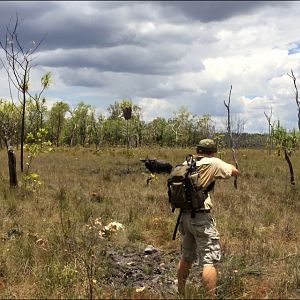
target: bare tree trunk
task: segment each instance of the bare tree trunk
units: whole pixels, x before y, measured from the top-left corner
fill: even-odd
[[[56,143],[57,148],[59,145],[59,138],[60,134],[61,120],[60,116],[59,115],[58,122],[57,132]]]
[[[16,162],[16,157],[13,148],[10,144],[10,141],[5,136],[5,143],[7,148],[8,160],[9,175],[10,185],[12,187],[14,187],[18,185],[17,181]]]
[[[16,157],[13,148],[10,146],[8,149],[8,164],[9,168],[10,186],[13,187],[14,187],[18,185],[17,181],[16,164]]]
[[[272,107],[271,110],[270,116],[269,116],[264,112],[266,118],[268,122],[269,138],[269,155],[271,155],[271,153],[273,146],[273,142],[272,131],[273,127],[271,123],[272,113]]]
[[[300,106],[298,109],[298,126],[300,132]]]
[[[295,185],[295,181],[294,176],[293,167],[288,154],[286,149],[284,149],[285,158],[288,164],[290,173],[290,183],[293,185]]]
[[[126,119],[126,140],[127,148],[129,148],[129,136],[128,123],[128,119]]]
[[[21,143],[20,160],[20,164],[21,172],[23,172],[24,164],[24,144],[25,126],[25,120],[26,102],[26,95],[24,91],[23,98],[22,112],[21,129]]]
[[[178,144],[178,140],[179,130],[181,126],[181,125],[180,123],[176,129],[175,128],[176,124],[175,123],[172,127],[172,130],[175,134],[175,145],[177,148]]]
[[[232,85],[231,84],[229,95],[228,101],[227,105],[225,101],[224,100],[224,104],[227,110],[227,127],[228,135],[230,139],[230,146],[232,151],[233,159],[235,163],[236,168],[238,169],[238,162],[237,162],[235,150],[233,138],[231,128],[230,108],[231,94],[232,89]],[[235,175],[234,184],[234,185],[237,190],[237,178]]]
[[[77,130],[77,125],[75,122],[73,129],[72,128],[72,133],[70,143],[71,148],[73,146],[74,146],[75,132],[76,128]]]

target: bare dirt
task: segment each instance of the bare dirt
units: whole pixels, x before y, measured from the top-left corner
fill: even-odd
[[[142,290],[140,291],[146,290],[149,292],[162,294],[163,290],[163,297],[172,297],[174,298],[177,293],[176,288],[177,288],[176,277],[176,266],[180,253],[176,250],[165,252],[154,248],[153,252],[149,251],[134,252],[134,251],[119,252],[111,251],[108,255],[109,262],[111,269],[111,276],[106,279],[107,284],[114,284],[114,286],[125,287],[129,287],[137,291]]]
[[[107,253],[111,270],[111,276],[105,280],[108,285],[113,285],[121,288],[124,287],[131,288],[136,291],[146,291],[152,294],[159,295],[160,298],[169,298],[173,299],[178,297],[177,288],[176,268],[180,255],[180,250],[164,251],[154,248],[153,252],[139,251],[141,252],[131,251],[112,251]],[[197,262],[192,269],[188,280],[199,284],[199,278],[197,274],[199,270],[197,267]]]

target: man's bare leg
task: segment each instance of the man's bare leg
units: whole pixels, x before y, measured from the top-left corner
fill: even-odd
[[[184,297],[185,295],[185,291],[186,281],[189,275],[189,272],[193,262],[187,261],[183,259],[181,259],[178,264],[177,271],[178,287],[178,291],[180,295]]]
[[[205,265],[203,268],[202,275],[202,279],[206,289],[206,293],[207,297],[211,299],[215,299],[216,297],[216,289],[217,277],[217,273],[216,268],[212,265]],[[179,284],[179,279],[178,282]]]

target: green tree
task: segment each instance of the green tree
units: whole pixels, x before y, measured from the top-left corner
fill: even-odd
[[[108,117],[103,124],[104,138],[108,143],[115,145],[122,144],[122,146],[125,142],[128,148],[131,141],[137,146],[142,144],[144,124],[141,120],[141,108],[133,104],[131,100],[127,99],[124,99],[119,102],[117,101],[113,104],[108,107],[109,116]]]
[[[135,147],[140,146],[143,144],[143,140],[145,125],[145,121],[144,123],[141,119],[141,109],[140,107],[136,105],[132,105],[132,115],[130,121],[130,126],[128,129],[128,133],[131,138],[131,142],[134,143]],[[127,123],[129,121],[128,119]]]
[[[299,138],[299,131],[298,133],[295,129],[293,130],[288,130],[282,126],[280,125],[280,121],[277,121],[277,125],[273,127],[273,134],[274,142],[279,152],[283,150],[287,150],[289,153],[293,153],[299,146],[300,139]]]
[[[126,121],[126,139],[127,149],[129,146],[129,121],[132,117],[132,101],[129,99],[123,99],[120,104],[120,106],[122,110],[123,116]]]
[[[19,112],[16,106],[10,102],[0,99],[0,144],[2,148],[2,140],[5,144],[7,149],[8,160],[9,178],[11,188],[18,185],[17,180],[16,163],[16,158],[14,150],[12,146],[13,139],[18,139],[17,131],[19,127]]]
[[[27,132],[31,132],[35,134],[42,128],[44,127],[44,118],[48,111],[47,107],[45,103],[46,102],[45,98],[41,99],[40,103],[37,105],[37,101],[32,99],[33,98],[29,98],[27,101],[26,110],[26,120],[25,133]]]
[[[89,142],[90,144],[94,144],[96,147],[97,150],[99,146],[103,141],[103,125],[105,118],[101,113],[96,119],[95,112],[93,111],[90,118],[90,124],[88,132],[89,140]]]
[[[193,121],[193,131],[191,141],[193,142],[190,144],[194,145],[198,143],[201,139],[206,138],[211,138],[213,137],[215,133],[215,129],[210,115],[208,114],[204,114],[201,116],[195,115]]]
[[[50,87],[51,82],[52,82],[51,78],[51,74],[52,73],[48,72],[41,77],[41,84],[42,88],[39,93],[33,96],[29,94],[30,96],[30,102],[35,104],[35,114],[38,115],[34,118],[36,118],[36,124],[34,129],[35,131],[36,132],[44,127],[44,122],[45,114],[46,114],[48,110],[46,106],[46,101],[45,97],[42,97],[43,92]]]
[[[295,181],[293,167],[290,157],[295,150],[299,147],[300,139],[300,134],[295,129],[291,131],[288,130],[281,126],[279,120],[273,130],[273,132],[274,141],[278,151],[279,156],[281,151],[285,152],[284,153],[285,158],[288,164],[290,172],[290,181],[292,185],[295,185]]]
[[[193,116],[187,109],[187,107],[181,106],[178,110],[178,111],[173,113],[173,116],[170,121],[172,130],[174,135],[174,139],[175,145],[176,146],[180,145],[181,146],[187,147],[189,139],[189,137],[193,124]]]
[[[124,136],[123,130],[125,125],[125,121],[120,118],[107,118],[103,123],[103,137],[106,143],[110,145],[114,145],[115,146],[120,144],[124,144],[125,139],[124,138],[125,134]]]
[[[5,139],[9,139],[12,145],[13,144],[18,144],[19,137],[18,135],[18,131],[20,127],[20,107],[18,107],[14,104],[9,101],[1,99],[0,100],[0,144],[2,148],[2,142],[6,141],[5,140]]]
[[[147,124],[147,129],[149,138],[148,138],[150,143],[157,144],[161,146],[163,146],[165,142],[166,144],[165,135],[167,131],[168,124],[166,120],[164,118],[160,117],[157,117]]]
[[[25,186],[27,189],[29,187],[32,191],[36,191],[39,186],[41,185],[41,181],[39,180],[39,176],[38,174],[34,172],[30,172],[31,170],[32,161],[40,154],[52,151],[51,143],[50,141],[46,141],[45,138],[47,135],[47,130],[43,128],[41,128],[34,134],[31,132],[28,133],[26,138],[27,142],[28,143],[24,145],[24,150],[28,151],[29,155],[28,156],[28,161],[26,164],[26,168],[25,173],[23,177],[24,178]]]
[[[50,140],[53,144],[55,142],[56,146],[58,147],[60,143],[61,134],[62,134],[64,126],[66,120],[65,118],[66,114],[70,109],[69,105],[66,103],[62,101],[57,101],[52,107],[49,113],[48,127],[49,129]]]
[[[111,119],[120,119],[122,117],[123,113],[121,105],[118,101],[115,101],[114,104],[110,104],[107,110],[108,110],[109,114],[108,118]]]
[[[70,146],[73,146],[79,144],[83,146],[85,145],[86,139],[87,137],[89,116],[91,113],[91,106],[86,104],[85,103],[81,101],[73,110],[73,111],[70,110],[71,117],[69,119],[67,123],[66,132],[68,141]]]

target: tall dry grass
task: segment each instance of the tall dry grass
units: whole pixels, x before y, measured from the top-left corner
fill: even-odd
[[[163,284],[156,292],[136,294],[133,287],[107,284],[107,279],[115,273],[107,255],[110,250],[142,251],[149,243],[164,251],[180,250],[179,234],[175,242],[171,240],[177,214],[171,214],[166,192],[166,175],[158,175],[158,179],[146,186],[146,169],[139,159],[148,156],[166,159],[174,165],[181,162],[193,149],[144,148],[140,149],[107,148],[98,150],[79,148],[74,149],[62,148],[36,158],[32,164],[32,169],[39,174],[42,184],[36,191],[32,191],[23,185],[19,172],[20,185],[15,189],[9,188],[6,152],[0,152],[0,228],[1,232],[0,255],[0,297],[8,298],[168,298],[163,292]],[[233,189],[233,180],[217,182],[213,195],[214,213],[221,236],[223,258],[219,267],[218,294],[219,298],[299,298],[300,280],[300,216],[300,152],[291,157],[295,169],[296,187],[290,187],[288,169],[284,157],[270,156],[264,150],[239,150],[237,154],[242,175],[238,180],[238,190]],[[102,241],[93,223],[99,217],[104,225],[114,220],[124,224],[126,229]],[[195,265],[187,287],[188,298],[203,297],[203,288],[198,279],[198,269]],[[169,276],[175,279],[176,255]],[[227,150],[223,160],[232,162],[231,153]],[[151,267],[146,267],[144,272],[152,273]]]

